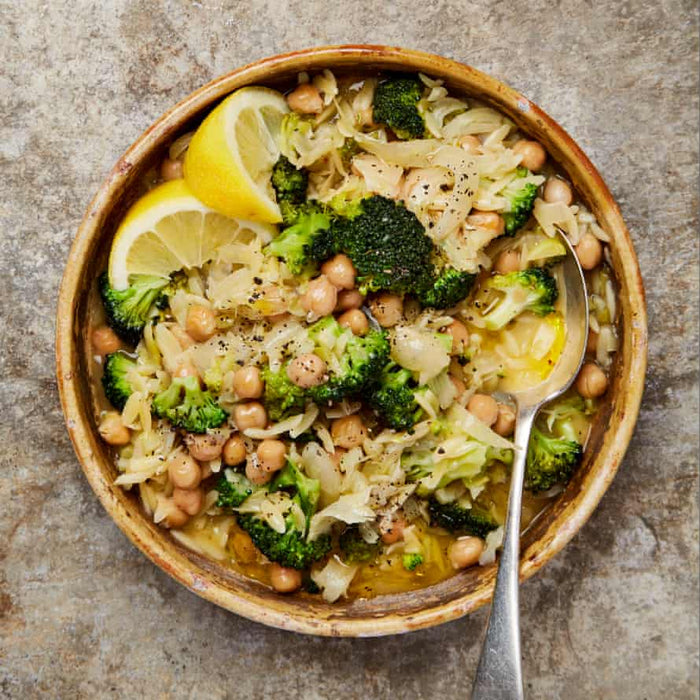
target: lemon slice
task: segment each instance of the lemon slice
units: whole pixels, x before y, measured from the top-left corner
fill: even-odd
[[[118,290],[128,287],[130,275],[151,275],[166,278],[175,271],[187,268],[198,267],[215,258],[217,250],[220,246],[232,241],[243,228],[251,230],[265,241],[269,241],[275,233],[274,227],[263,223],[245,221],[229,218],[208,207],[195,197],[183,179],[179,179],[161,184],[140,198],[128,211],[115,235],[110,254],[108,271],[111,286]]]
[[[232,217],[274,223],[282,220],[270,182],[271,171],[280,154],[278,143],[282,120],[289,110],[283,95],[273,90],[261,87],[241,88],[227,98],[209,114],[194,134],[185,157],[184,166],[185,178],[193,193],[203,202],[217,211]]]

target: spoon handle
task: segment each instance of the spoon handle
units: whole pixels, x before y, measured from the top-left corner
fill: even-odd
[[[528,442],[533,422],[539,406],[519,409],[516,425],[514,442],[516,447],[512,471],[505,534],[488,625],[472,692],[472,700],[522,700],[524,696],[522,678],[519,621],[519,549],[522,493]]]

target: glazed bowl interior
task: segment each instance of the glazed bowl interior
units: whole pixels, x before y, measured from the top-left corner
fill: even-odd
[[[486,603],[492,594],[496,565],[469,569],[432,587],[406,593],[328,605],[319,597],[302,593],[284,597],[228,568],[184,548],[146,516],[135,493],[129,493],[114,485],[116,471],[108,450],[97,434],[87,344],[90,313],[94,313],[95,279],[105,267],[111,239],[123,213],[142,191],[143,175],[163,158],[170,143],[179,135],[195,127],[213,106],[234,89],[254,83],[280,88],[290,87],[299,71],[316,71],[327,67],[338,73],[390,70],[419,71],[444,81],[449,89],[483,101],[508,115],[523,131],[541,142],[572,182],[611,239],[610,251],[619,289],[621,345],[612,370],[611,387],[596,416],[583,464],[564,492],[526,532],[521,547],[521,578],[528,578],[566,544],[587,520],[614,476],[632,434],[642,394],[646,359],[646,320],[643,290],[634,250],[616,204],[594,167],[561,127],[528,100],[501,83],[469,67],[436,56],[389,47],[349,46],[320,48],[267,59],[221,77],[189,96],[148,129],[117,163],[88,208],[70,253],[60,293],[57,322],[57,367],[59,387],[67,425],[84,472],[103,505],[129,538],[155,563],[194,592],[238,614],[266,624],[310,634],[348,636],[383,635],[419,629],[459,617]]]

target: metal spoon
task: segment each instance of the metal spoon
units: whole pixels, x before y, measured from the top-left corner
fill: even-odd
[[[527,390],[511,393],[517,408],[517,414],[514,441],[516,450],[512,472],[504,539],[490,615],[472,692],[472,700],[523,700],[523,689],[519,621],[519,554],[522,495],[527,449],[532,426],[537,413],[543,404],[559,396],[571,386],[583,362],[588,334],[588,301],[583,273],[569,241],[561,235],[568,252],[563,263],[565,285],[565,308],[566,340],[560,359],[548,377],[540,384]]]

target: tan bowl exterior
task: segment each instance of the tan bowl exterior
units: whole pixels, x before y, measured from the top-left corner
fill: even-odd
[[[96,430],[86,360],[87,300],[93,281],[105,263],[108,245],[120,216],[133,198],[139,177],[162,157],[170,141],[202,118],[219,100],[237,88],[252,84],[282,85],[302,70],[313,71],[327,67],[344,71],[384,69],[418,71],[446,81],[447,86],[486,101],[512,118],[525,131],[542,142],[554,159],[558,161],[612,239],[612,260],[620,287],[621,343],[607,400],[597,418],[583,465],[564,493],[523,538],[520,579],[529,578],[572,539],[592,513],[614,477],[632,435],[641,400],[646,366],[647,332],[643,285],[632,243],[615,201],[593,165],[565,131],[538,107],[502,83],[474,69],[441,57],[392,47],[362,45],[321,47],[265,59],[216,79],[186,98],[149,128],[119,160],[89,206],[72,246],[61,286],[57,315],[57,377],[66,423],[79,460],[90,483],[105,508],[131,541],[162,569],[195,593],[237,614],[268,625],[308,634],[338,636],[377,636],[417,630],[458,618],[488,602],[492,594],[496,566],[468,570],[432,587],[408,593],[330,605],[307,593],[284,597],[180,546],[168,533],[151,523],[135,496],[113,485],[116,471]]]

